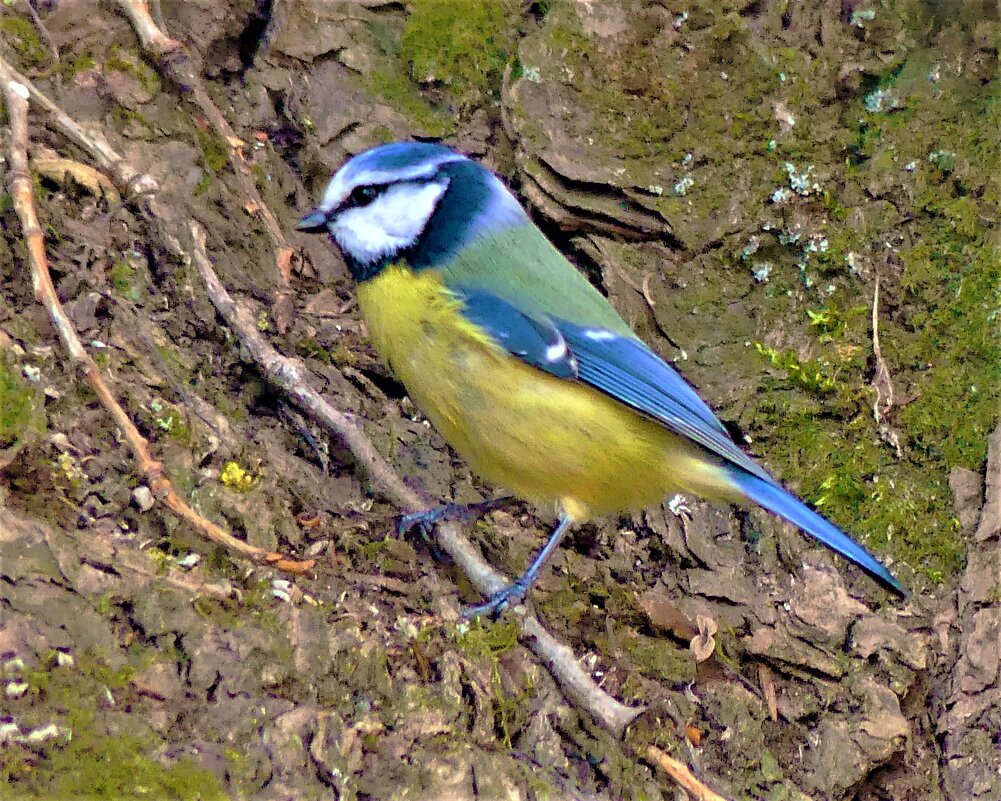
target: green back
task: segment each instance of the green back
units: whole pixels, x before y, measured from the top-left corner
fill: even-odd
[[[529,223],[479,238],[462,250],[454,260],[441,267],[446,285],[487,290],[531,316],[543,316],[561,319],[583,326],[603,327],[626,336],[635,337],[634,333],[604,297],[545,237],[534,225]]]

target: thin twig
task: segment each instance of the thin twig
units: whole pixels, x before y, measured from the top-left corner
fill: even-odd
[[[33,1],[31,0],[25,0],[25,4],[33,21],[36,28],[48,46],[56,63],[59,63],[60,59],[58,49],[49,32],[40,17]]]
[[[351,416],[336,411],[301,382],[302,368],[296,361],[279,358],[269,347],[253,355],[267,378],[283,389],[305,410],[341,437],[382,493],[402,508],[413,511],[427,505],[405,485],[376,451]],[[643,710],[625,706],[604,692],[579,665],[571,649],[552,636],[533,615],[518,607],[518,619],[524,644],[546,665],[567,697],[618,738]],[[127,197],[152,199],[158,187],[153,179],[137,170],[116,152],[98,132],[86,131],[0,57],[0,78],[6,85],[11,79],[25,87],[33,103],[47,114],[54,127],[89,154]],[[488,594],[508,584],[506,578],[486,564],[455,526],[446,522],[438,527],[437,540],[479,591]],[[212,270],[204,250],[204,233],[192,222],[196,262],[217,308],[241,337],[245,346],[260,338],[251,317],[231,300]],[[652,746],[645,752],[648,759],[663,768],[670,777],[701,801],[726,801],[703,786],[683,765]],[[180,244],[159,216],[151,213],[150,218],[159,225],[160,232],[173,251],[180,252]],[[146,36],[168,49],[173,40],[158,37],[155,26],[142,28]],[[280,562],[272,563],[279,569],[313,564]],[[123,411],[115,417],[132,426]],[[147,463],[158,464],[147,456]]]
[[[671,757],[656,746],[648,745],[645,751],[645,756],[647,760],[663,770],[674,781],[698,801],[727,801],[724,797],[719,795],[707,787],[691,773],[687,766]]]
[[[5,84],[12,80],[25,87],[29,94],[31,102],[46,113],[56,129],[62,133],[71,141],[88,152],[100,170],[108,174],[123,193],[129,197],[146,195],[159,189],[156,181],[146,174],[137,170],[115,151],[100,133],[85,130],[64,112],[29,80],[10,65],[7,61],[0,57],[0,78]]]
[[[205,233],[193,220],[190,225],[193,243],[193,260],[206,285],[210,299],[239,339],[242,346],[270,382],[283,391],[306,412],[331,430],[348,446],[358,463],[382,495],[406,511],[425,509],[428,504],[403,482],[393,469],[379,454],[354,418],[332,407],[308,382],[308,372],[298,360],[280,355],[261,335],[250,312],[230,296],[212,269],[205,248]],[[620,737],[642,709],[625,706],[603,691],[579,665],[571,649],[551,635],[532,613],[520,606],[517,617],[523,642],[551,672],[565,694],[615,736]],[[481,593],[488,595],[507,585],[509,581],[484,561],[466,537],[452,523],[438,525],[436,540]]]
[[[148,443],[116,400],[93,359],[84,347],[57,297],[48,267],[43,235],[34,206],[32,179],[28,167],[28,134],[27,121],[29,89],[14,79],[0,63],[0,81],[10,121],[11,135],[10,158],[10,191],[28,251],[33,286],[36,297],[46,310],[72,360],[124,435],[154,496],[172,511],[209,539],[245,557],[293,573],[307,572],[316,562],[297,562],[238,539],[195,512],[176,492],[164,473],[162,463],[152,457]]]
[[[650,282],[654,275],[654,272],[648,272],[643,279],[641,287],[643,296],[652,313],[655,312],[656,304],[652,296],[650,289]]]
[[[882,354],[879,332],[878,319],[880,291],[880,278],[877,271],[876,277],[871,315],[872,343],[875,366],[872,384],[875,396],[873,411],[878,433],[882,440],[893,447],[898,459],[903,458],[899,435],[889,424],[888,416],[894,405],[894,390],[891,375]]]
[[[875,373],[873,382],[876,397],[873,408],[875,423],[880,424],[884,422],[889,411],[894,403],[894,393],[890,374],[882,355],[879,332],[878,319],[880,288],[880,277],[876,273],[874,291],[871,313],[872,342],[875,365]]]
[[[259,216],[275,249],[275,258],[281,285],[276,297],[272,313],[280,332],[286,329],[291,313],[291,299],[290,279],[294,252],[286,240],[281,226],[261,197],[252,177],[250,168],[243,151],[245,144],[237,135],[207,91],[192,58],[183,43],[166,35],[151,17],[148,3],[143,0],[118,0],[119,6],[132,23],[144,49],[153,57],[163,74],[176,84],[198,109],[203,113],[214,130],[227,142],[230,162],[245,198],[244,209]]]

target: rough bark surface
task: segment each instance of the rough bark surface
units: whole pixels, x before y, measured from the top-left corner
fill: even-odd
[[[160,186],[152,208],[114,196],[72,164],[88,160],[34,113],[30,130],[36,198],[57,291],[77,331],[175,485],[200,512],[256,547],[319,560],[312,577],[291,577],[211,549],[145,492],[115,426],[78,378],[32,293],[18,221],[8,202],[0,204],[0,779],[16,797],[324,799],[676,798],[681,791],[637,754],[655,744],[728,799],[1001,799],[1001,471],[999,303],[998,11],[978,2],[936,3],[621,2],[164,2],[154,5],[168,34],[189,47],[211,96],[244,146],[245,167],[295,250],[290,298],[261,217],[243,194],[222,141],[180,87],[165,78],[113,4],[81,0],[3,9],[1,55]],[[279,349],[303,358],[335,406],[354,415],[405,481],[429,496],[466,503],[490,495],[422,418],[368,346],[343,262],[322,238],[295,233],[294,224],[342,160],[378,142],[409,137],[440,139],[478,157],[510,183],[544,228],[651,344],[676,364],[773,472],[887,559],[914,593],[898,603],[856,571],[764,514],[709,506],[690,498],[574,532],[533,595],[536,612],[616,698],[647,709],[620,743],[573,707],[507,623],[465,624],[458,610],[479,598],[432,546],[391,537],[395,509],[373,493],[342,446],[297,420],[241,355],[177,247],[191,218],[205,227],[213,266]],[[521,570],[551,524],[544,511],[515,505],[473,530],[488,559],[511,575]]]

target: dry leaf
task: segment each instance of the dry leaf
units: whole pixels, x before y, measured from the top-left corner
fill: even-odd
[[[684,640],[691,640],[698,633],[696,628],[691,621],[671,600],[666,593],[661,590],[655,589],[643,594],[638,600],[638,605],[646,615],[650,624],[655,628],[669,631],[677,637]]]
[[[62,184],[69,178],[95,195],[105,197],[112,203],[120,203],[120,196],[110,179],[90,166],[70,159],[58,156],[55,152],[43,147],[36,147],[32,153],[31,165],[40,175]]]
[[[710,617],[698,615],[696,621],[698,633],[690,642],[689,647],[695,657],[696,662],[702,662],[708,659],[713,653],[715,649],[715,641],[714,636],[718,629],[716,622]]]
[[[771,720],[778,721],[778,711],[776,690],[770,669],[765,664],[758,664],[758,676],[761,687],[768,709]]]

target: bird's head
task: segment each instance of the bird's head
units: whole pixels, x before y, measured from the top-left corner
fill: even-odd
[[[300,219],[297,226],[300,231],[328,232],[341,250],[356,280],[372,278],[387,264],[403,258],[415,270],[446,263],[476,236],[529,222],[525,213],[501,181],[492,173],[460,153],[440,145],[414,142],[397,142],[376,147],[351,158],[333,175],[316,210]]]

